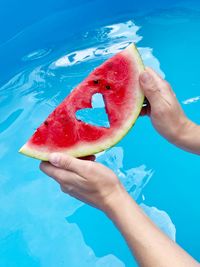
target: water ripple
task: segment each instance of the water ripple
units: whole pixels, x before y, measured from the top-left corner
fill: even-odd
[[[23,111],[23,109],[19,109],[13,112],[2,122],[0,122],[0,133],[1,133],[7,129],[16,121]]]

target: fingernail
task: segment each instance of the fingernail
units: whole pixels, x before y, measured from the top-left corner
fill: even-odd
[[[146,71],[145,71],[141,74],[140,78],[143,83],[149,83],[149,80],[150,82],[152,78],[150,74]]]
[[[49,161],[54,165],[58,165],[60,160],[60,156],[59,153],[53,153],[49,155]]]

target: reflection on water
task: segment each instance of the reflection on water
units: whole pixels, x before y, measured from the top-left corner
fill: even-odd
[[[193,97],[189,99],[183,101],[182,103],[187,105],[188,104],[192,104],[196,102],[200,101],[200,96],[195,96],[197,97]]]
[[[107,57],[120,51],[128,46],[132,42],[136,43],[142,39],[142,37],[138,36],[137,33],[139,29],[132,21],[128,21],[128,22],[116,24],[104,27],[99,30],[95,30],[90,32],[86,32],[83,36],[83,42],[88,42],[92,45],[98,45],[98,46],[82,49],[83,50],[74,51],[55,61],[50,67],[65,67],[69,66],[85,61],[91,60],[95,58],[101,57],[101,59],[107,58]]]
[[[145,187],[151,178],[153,174],[153,170],[147,170],[145,165],[138,166],[134,168],[132,168],[128,170],[124,170],[123,163],[124,154],[123,149],[122,147],[115,147],[104,153],[97,158],[98,161],[112,169],[116,174],[127,190],[133,198],[137,200],[141,193],[143,188]]]
[[[34,65],[28,65],[27,68],[17,74],[0,89],[0,103],[1,107],[0,122],[0,156],[1,160],[0,189],[0,211],[1,215],[0,226],[0,266],[8,266],[7,262],[12,258],[12,267],[27,266],[31,267],[38,266],[45,267],[50,266],[54,267],[79,266],[84,267],[135,266],[129,251],[123,239],[109,220],[100,212],[72,198],[61,193],[56,183],[42,174],[38,170],[38,162],[18,155],[17,151],[37,127],[45,118],[64,98],[91,70],[113,54],[121,50],[133,41],[137,43],[143,39],[138,32],[140,28],[132,20],[121,22],[83,33],[80,38],[84,46],[71,45],[62,56],[55,59],[53,52],[42,48],[23,56],[22,61],[30,62],[34,61]],[[129,141],[123,147],[119,146],[98,155],[98,160],[112,169],[118,176],[132,197],[136,199],[144,210],[158,225],[164,231],[173,239],[175,239],[175,228],[167,213],[156,208],[147,206],[143,191],[154,175],[154,169],[146,164],[134,164],[137,156]],[[140,47],[139,49],[145,63],[153,67],[163,76],[158,59],[153,54],[152,47]],[[37,59],[47,56],[52,58],[47,62],[37,65]],[[185,105],[199,100],[199,96],[185,101]],[[124,166],[123,160],[129,158],[131,162],[129,168]],[[157,23],[150,15],[147,19],[149,23]]]
[[[45,49],[41,49],[34,51],[28,54],[21,59],[24,61],[30,61],[42,58],[49,54],[51,52],[50,48],[49,50]]]

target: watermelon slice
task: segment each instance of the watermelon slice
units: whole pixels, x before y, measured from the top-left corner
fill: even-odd
[[[90,75],[69,94],[64,100],[48,117],[40,126],[29,140],[19,151],[28,156],[46,161],[50,152],[64,152],[76,157],[81,157],[97,153],[111,147],[121,140],[127,133],[133,125],[137,118],[141,110],[144,99],[144,96],[139,85],[139,74],[144,70],[144,66],[135,45],[131,44],[124,50],[115,55],[93,71]],[[92,108],[91,100],[93,95],[98,93],[102,94],[104,99],[106,112],[109,119],[110,127],[98,127],[82,121],[76,118],[76,112],[81,109]]]

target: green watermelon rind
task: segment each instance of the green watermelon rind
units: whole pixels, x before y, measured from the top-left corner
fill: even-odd
[[[112,147],[115,145],[128,133],[135,123],[141,111],[143,105],[144,99],[144,95],[140,89],[138,92],[139,94],[137,98],[137,103],[136,107],[133,111],[132,115],[129,120],[128,118],[122,130],[121,128],[116,135],[116,132],[115,135],[110,137],[106,142],[99,140],[100,141],[91,142],[86,146],[85,144],[81,145],[73,146],[73,148],[60,151],[60,152],[68,154],[75,157],[82,157],[94,154],[96,154]],[[27,156],[44,161],[48,161],[49,152],[41,151],[43,150],[34,149],[32,144],[29,148],[28,142],[24,145],[23,145],[19,152]],[[137,63],[137,68],[140,74],[145,68],[142,59],[136,46],[133,43],[127,47],[124,51],[127,51],[133,59],[134,64]]]

